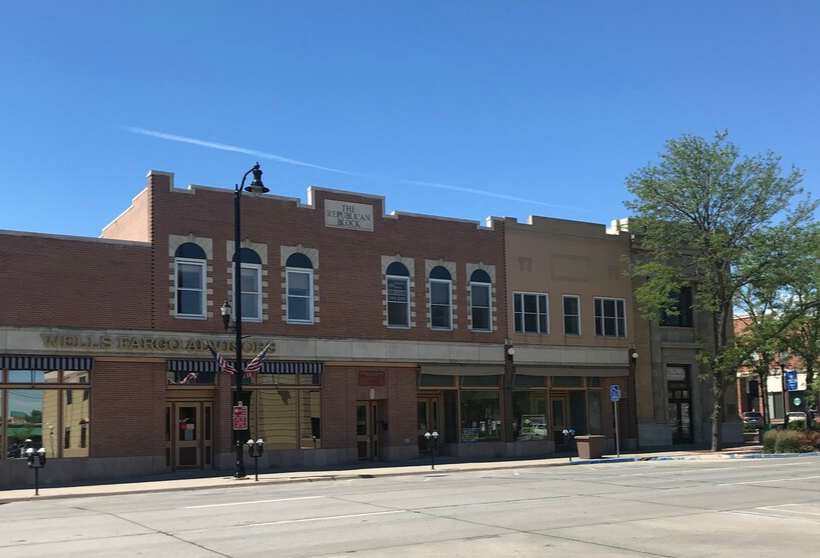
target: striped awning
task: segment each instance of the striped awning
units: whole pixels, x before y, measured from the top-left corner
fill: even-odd
[[[319,362],[283,361],[271,361],[269,362],[263,362],[260,373],[267,374],[318,374],[323,372],[323,363]],[[207,360],[168,360],[168,371],[173,372],[219,372],[220,369],[217,363],[212,358]],[[243,370],[246,365],[251,361],[244,361]],[[233,366],[235,361],[228,361]]]
[[[5,368],[12,370],[91,370],[93,366],[93,358],[87,357],[40,356],[24,356],[0,355],[0,369]]]

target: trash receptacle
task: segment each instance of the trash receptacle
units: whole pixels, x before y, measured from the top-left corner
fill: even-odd
[[[581,459],[598,459],[603,457],[605,447],[606,437],[601,435],[590,435],[588,436],[578,436],[575,438],[578,452],[578,457]]]

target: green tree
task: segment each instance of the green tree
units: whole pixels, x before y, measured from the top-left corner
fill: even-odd
[[[693,289],[693,308],[711,316],[710,335],[702,340],[698,358],[705,370],[704,379],[709,382],[713,403],[712,413],[712,451],[721,449],[725,394],[728,387],[734,384],[737,371],[757,350],[751,337],[740,336],[741,342],[733,335],[734,308],[743,287],[789,285],[794,261],[803,257],[804,237],[814,225],[812,217],[817,203],[808,199],[794,200],[801,193],[801,172],[794,168],[784,174],[780,166],[780,158],[769,152],[743,158],[724,132],[716,134],[713,141],[689,134],[668,142],[658,161],[627,177],[627,187],[635,198],[625,204],[634,216],[629,229],[636,234],[637,253],[630,265],[631,274],[646,279],[636,290],[635,295],[644,318],[653,319],[663,312],[675,314],[673,293],[688,283]]]

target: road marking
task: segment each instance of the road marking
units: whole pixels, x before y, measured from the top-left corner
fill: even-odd
[[[780,509],[784,506],[789,506],[800,505],[802,504],[786,504],[784,505],[773,506],[769,506],[754,508],[761,510],[774,511],[784,513],[788,513],[802,515],[820,516],[820,513],[807,512],[803,511],[796,510]]]
[[[394,510],[390,511],[376,512],[334,516],[288,520],[273,522],[251,524],[247,525],[251,527],[260,526],[265,526],[306,522],[326,520],[341,519],[357,517],[373,516],[400,513],[410,513],[405,510]]]
[[[239,502],[205,505],[183,507],[183,509],[193,509],[217,507],[253,504],[290,501],[324,498],[326,496],[309,496],[307,497],[299,497],[276,499],[257,501]]]
[[[813,479],[820,478],[820,474],[815,476],[797,477],[774,479],[751,481],[740,482],[732,483],[726,483],[718,484],[718,486],[725,486],[740,485],[755,484],[777,482],[783,482],[803,480]]]
[[[793,523],[794,521],[810,523],[816,525],[817,525],[817,521],[814,521],[806,519],[790,517],[784,517],[773,515],[771,515],[749,511],[724,511],[723,513],[742,516],[762,518],[771,519],[776,519],[791,522]]]

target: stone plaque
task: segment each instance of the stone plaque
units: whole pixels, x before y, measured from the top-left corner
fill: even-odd
[[[369,205],[331,200],[325,200],[325,223],[327,227],[369,231],[373,231],[373,206]]]

